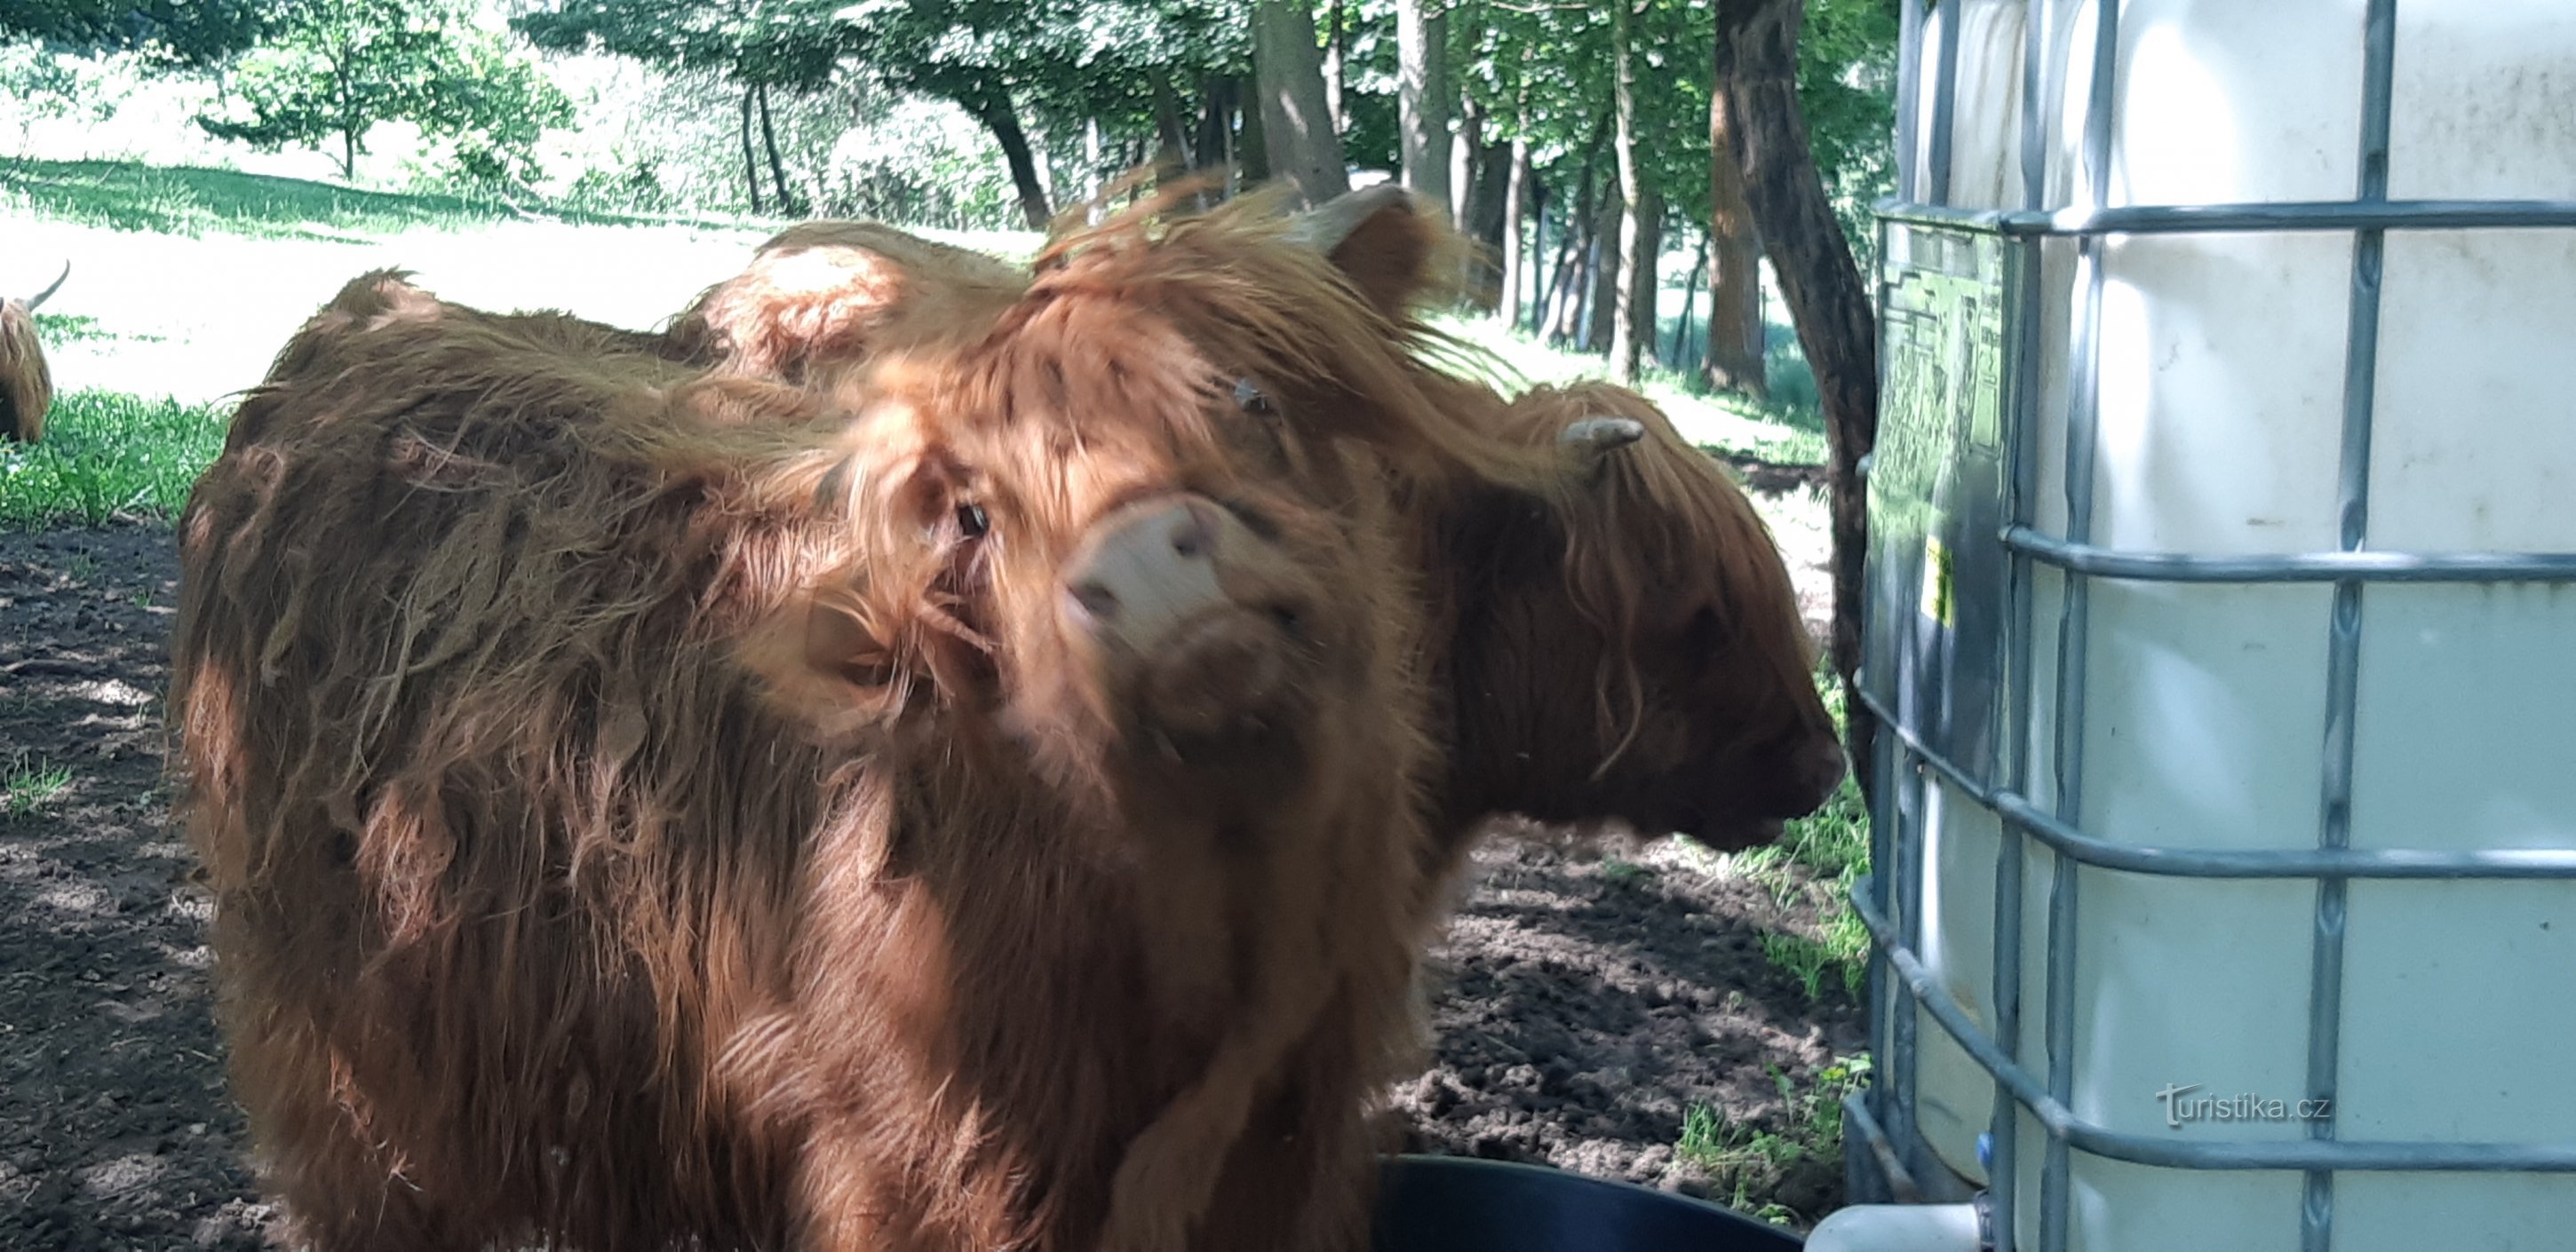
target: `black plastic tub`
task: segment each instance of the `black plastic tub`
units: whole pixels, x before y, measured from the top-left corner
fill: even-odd
[[[1374,1241],[1375,1252],[1794,1252],[1804,1242],[1792,1233],[1719,1206],[1673,1194],[1542,1167],[1467,1158],[1398,1155],[1385,1161]]]

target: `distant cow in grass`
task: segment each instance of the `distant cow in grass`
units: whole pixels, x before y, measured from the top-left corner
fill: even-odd
[[[69,276],[69,262],[53,283],[26,300],[0,299],[0,434],[30,444],[40,440],[53,395],[51,380],[34,319],[34,311],[55,293]]]
[[[1507,813],[1565,822],[1617,817],[1647,832],[1683,830],[1726,850],[1768,842],[1786,820],[1815,810],[1842,779],[1844,756],[1813,681],[1814,652],[1776,545],[1750,503],[1715,460],[1686,444],[1659,410],[1632,391],[1598,383],[1505,396],[1407,360],[1425,394],[1460,421],[1537,452],[1556,445],[1568,487],[1540,495],[1467,477],[1423,498],[1413,514],[1437,623],[1431,655],[1446,765],[1434,846],[1436,867],[1453,869],[1488,818]],[[743,273],[716,285],[673,322],[673,354],[754,376],[797,383],[976,330],[1029,286],[1030,271],[872,223],[810,221],[769,240]],[[1302,238],[1333,256],[1357,295],[1418,340],[1432,337],[1404,319],[1454,246],[1400,188],[1387,184],[1329,202],[1297,223]]]
[[[1253,1252],[1363,1248],[1371,1167],[1367,1111],[1402,1046],[1441,779],[1419,528],[1408,501],[1558,490],[1566,461],[1466,427],[1434,400],[1410,339],[1361,293],[1399,294],[1421,267],[1404,220],[1377,222],[1327,259],[1252,204],[1173,224],[1140,213],[1059,239],[1015,299],[816,388],[687,369],[574,322],[459,310],[386,273],[357,280],[284,349],[185,509],[172,693],[189,829],[213,885],[223,1023],[266,1184],[317,1248],[855,1248]]]

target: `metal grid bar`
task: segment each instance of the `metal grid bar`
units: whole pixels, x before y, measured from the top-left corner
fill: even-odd
[[[2355,232],[2349,303],[2344,410],[2338,488],[2340,551],[2355,554],[2366,548],[2385,230],[2368,226]],[[2329,625],[2329,647],[2318,847],[2329,854],[2349,849],[2358,675],[2363,622],[2363,582],[2348,577],[2335,583]],[[2317,880],[2306,1085],[2308,1098],[2331,1100],[2337,1095],[2349,880],[2330,876]],[[2393,84],[2395,0],[2369,0],[2366,16],[2357,198],[2363,202],[2384,202],[2387,190]],[[2313,1169],[2305,1175],[2301,1222],[2303,1252],[2331,1252],[2335,1200],[2333,1172]],[[2336,1133],[2330,1120],[2310,1119],[2306,1128],[2311,1141],[2332,1142]]]
[[[1901,0],[1899,21],[1898,74],[1895,129],[1897,143],[1895,197],[1906,202],[1923,199],[1918,193],[1916,155],[1920,139],[1919,120],[1921,45],[1924,0]]]
[[[1990,230],[2010,236],[2094,236],[2115,234],[2226,233],[2376,229],[2457,230],[2576,227],[2576,200],[2468,201],[2420,200],[2269,202],[2217,205],[2152,205],[2012,211],[1955,208],[1934,204],[1888,200],[1873,206],[1882,217],[1907,224]]]
[[[2239,1171],[2337,1170],[2342,1171],[2471,1173],[2576,1173],[2576,1143],[2486,1143],[2292,1140],[2177,1143],[2154,1136],[2115,1131],[2077,1117],[2067,1103],[2053,1098],[2032,1073],[2005,1056],[1990,1035],[1978,1027],[1912,951],[1897,943],[1893,928],[1863,892],[1854,892],[1855,911],[1886,953],[1908,993],[2040,1123],[2053,1141],[2102,1158],[2164,1168]]]
[[[2017,242],[2007,258],[2008,303],[2006,341],[2014,367],[2003,374],[2003,406],[2015,434],[2007,452],[2007,516],[2015,527],[2037,522],[2039,306],[2044,268],[2043,242],[2034,236]],[[2010,553],[2003,620],[2006,716],[1996,719],[1993,759],[2012,788],[2027,786],[2033,657],[2031,618],[2035,611],[2035,565],[2026,553]],[[2006,1059],[2020,1063],[2025,869],[2022,839],[2008,836],[1997,840],[1993,976],[1991,989],[1997,1033]],[[2036,211],[2045,203],[2049,156],[2040,100],[2050,89],[2045,70],[2057,6],[2043,1],[2026,8],[2018,131],[2024,210]],[[2017,1241],[2019,1114],[2013,1095],[1999,1083],[1989,1118],[1987,1176],[1994,1252],[2013,1252]]]
[[[1929,155],[1931,200],[1947,203],[1951,183],[1958,56],[1962,22],[1958,4],[1943,5],[1939,50],[1939,77],[1936,89]]]
[[[2576,582],[2576,553],[2464,553],[2416,554],[2348,549],[2329,553],[2228,556],[2123,551],[2059,539],[2022,524],[2006,529],[1999,538],[2006,547],[2050,565],[2089,576],[2141,581],[2188,583],[2385,582]]]
[[[2091,541],[2099,416],[2099,337],[2105,280],[2101,237],[2084,235],[2077,242],[2082,302],[2071,347],[2064,483],[2070,540]],[[2079,878],[2077,862],[2060,856],[2054,863],[2049,898],[2044,1035],[2049,1067],[2048,1093],[2061,1107],[2072,1099],[2075,1052],[2075,973],[2078,960]],[[2054,808],[2067,821],[2079,821],[2082,797],[2083,734],[2089,648],[2089,583],[2071,580],[2061,597],[2053,748]],[[2097,212],[2109,202],[2109,162],[2121,7],[2119,0],[2097,0],[2082,157],[2087,202]],[[2043,1252],[2061,1252],[2067,1245],[2071,1175],[2070,1145],[2064,1137],[2052,1136],[2046,1148],[2041,1180],[2040,1239]]]
[[[2325,877],[2412,880],[2576,880],[2576,848],[2554,849],[2447,851],[2395,849],[2305,848],[2240,850],[2180,848],[2105,840],[2083,833],[2017,791],[1987,786],[1896,723],[1893,710],[1864,692],[1861,702],[1888,725],[1897,747],[1999,817],[2008,831],[2036,838],[2054,853],[2105,870],[2174,877],[2246,880]]]

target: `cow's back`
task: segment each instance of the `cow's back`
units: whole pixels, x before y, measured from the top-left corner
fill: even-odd
[[[476,1227],[483,1214],[538,1214],[614,1247],[672,1228],[759,1228],[778,1219],[763,1150],[729,1129],[726,1096],[704,1081],[711,1044],[778,991],[793,867],[788,835],[812,827],[817,788],[761,787],[749,773],[797,755],[729,666],[709,662],[721,620],[747,589],[720,568],[758,555],[761,538],[700,527],[695,506],[708,487],[659,463],[656,394],[524,327],[437,315],[365,318],[305,339],[248,403],[181,520],[183,585],[174,643],[173,711],[189,776],[185,812],[218,899],[216,942],[237,1090],[305,1222],[379,1222],[391,1246],[416,1216],[423,1239],[528,1233]],[[383,1194],[387,1213],[354,1213],[321,1197]],[[737,974],[718,1003],[692,973],[711,966]],[[674,1187],[626,1187],[636,1169],[668,1171]]]

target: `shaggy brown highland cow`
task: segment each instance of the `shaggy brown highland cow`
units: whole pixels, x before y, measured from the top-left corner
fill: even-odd
[[[1362,1248],[1373,1172],[1366,1114],[1403,1045],[1441,764],[1431,734],[1419,531],[1401,502],[1513,483],[1544,500],[1564,461],[1476,433],[1429,399],[1410,335],[1358,292],[1401,293],[1423,237],[1407,217],[1362,222],[1352,250],[1386,272],[1343,272],[1253,203],[1184,223],[1139,212],[1060,238],[1016,298],[814,389],[686,370],[577,323],[458,310],[385,273],[358,279],[284,349],[186,508],[172,698],[189,832],[210,872],[223,1020],[265,1183],[314,1248],[1102,1249],[1106,1252]]]
[[[49,369],[44,357],[33,314],[66,280],[71,267],[68,261],[53,283],[25,301],[0,298],[0,434],[28,444],[40,440],[53,395]]]
[[[1383,185],[1341,197],[1298,219],[1298,236],[1329,255],[1358,295],[1417,342],[1443,350],[1407,359],[1419,387],[1459,421],[1539,453],[1558,447],[1564,488],[1538,496],[1466,477],[1416,499],[1414,515],[1436,623],[1427,668],[1435,675],[1446,770],[1434,846],[1440,877],[1463,860],[1473,835],[1498,813],[1566,823],[1618,818],[1648,833],[1682,829],[1721,849],[1755,846],[1825,801],[1843,776],[1843,753],[1813,681],[1815,648],[1798,617],[1793,587],[1767,528],[1722,467],[1683,441],[1666,417],[1636,392],[1601,383],[1537,389],[1512,399],[1437,369],[1465,352],[1407,319],[1460,246],[1400,187]],[[744,273],[717,285],[675,321],[673,335],[702,361],[789,383],[864,365],[876,354],[966,332],[1028,288],[1030,272],[868,222],[805,222],[765,244]]]

